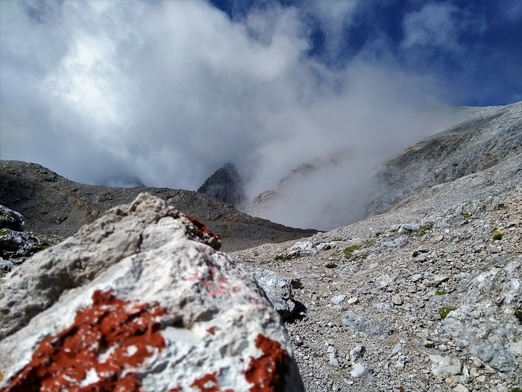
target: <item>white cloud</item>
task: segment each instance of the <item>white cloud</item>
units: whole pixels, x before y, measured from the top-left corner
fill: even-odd
[[[434,47],[451,51],[456,51],[460,50],[460,46],[458,42],[460,26],[462,21],[459,18],[459,9],[450,3],[429,3],[419,10],[406,15],[403,22],[404,38],[401,44],[403,48],[411,48],[416,46],[425,47]]]
[[[336,171],[325,177],[307,201],[333,198],[329,187],[342,197],[352,194],[374,164],[437,128],[437,122],[427,123],[420,113],[437,99],[437,90],[435,81],[401,72],[388,63],[367,63],[362,57],[354,60],[346,69],[333,71],[305,55],[309,47],[307,22],[296,8],[269,7],[251,14],[243,21],[231,21],[226,15],[204,2],[190,1],[143,2],[111,1],[66,1],[28,14],[20,2],[10,3],[9,9],[2,3],[0,70],[2,83],[0,115],[1,158],[38,162],[73,180],[92,183],[118,177],[138,176],[146,185],[196,189],[216,168],[229,161],[237,161],[248,176],[249,196],[271,188],[296,166],[318,156],[346,147],[353,149],[361,160],[345,172]],[[331,22],[333,36],[350,17],[355,2],[339,2],[330,10],[318,2],[308,5],[324,23]],[[408,45],[419,44],[433,36],[435,27],[453,21],[452,12],[439,9],[437,23],[425,31],[415,27],[424,14],[411,19]],[[343,17],[331,12],[337,6]]]

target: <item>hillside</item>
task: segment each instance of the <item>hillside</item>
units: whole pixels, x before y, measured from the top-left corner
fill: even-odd
[[[114,206],[131,202],[140,192],[148,192],[163,199],[180,210],[201,220],[222,238],[223,250],[228,251],[247,248],[268,242],[280,242],[315,234],[316,230],[304,230],[292,228],[277,224],[239,212],[232,207],[210,196],[190,191],[161,188],[120,188],[81,184],[68,180],[37,164],[14,161],[0,161],[0,204],[23,214],[26,222],[26,230],[33,231],[50,239],[51,243],[74,234],[82,225],[92,222],[105,211]]]

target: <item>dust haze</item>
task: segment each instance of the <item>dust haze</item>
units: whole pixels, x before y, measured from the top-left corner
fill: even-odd
[[[240,20],[234,20],[204,1],[126,2],[116,1],[2,2],[1,23],[1,75],[0,158],[37,162],[72,180],[92,184],[144,185],[195,190],[216,170],[230,160],[240,168],[249,199],[274,188],[298,166],[343,150],[343,159],[294,180],[262,216],[287,225],[327,229],[358,219],[364,212],[370,176],[375,167],[414,142],[440,130],[451,121],[445,86],[431,74],[402,69],[387,50],[386,42],[377,38],[370,42],[342,67],[331,67],[310,55],[309,20],[295,7],[268,6],[251,12]],[[356,2],[339,3],[339,13],[328,12],[319,2],[310,2],[306,12],[315,12],[327,28],[326,56],[336,48],[341,23],[348,24]],[[414,35],[405,40],[405,47],[416,44]]]

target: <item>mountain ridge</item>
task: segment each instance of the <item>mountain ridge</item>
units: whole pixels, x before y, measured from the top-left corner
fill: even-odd
[[[239,250],[264,243],[290,240],[314,234],[316,230],[292,228],[262,219],[249,216],[211,196],[191,191],[162,188],[139,187],[135,188],[117,188],[98,185],[88,185],[71,181],[38,164],[5,160],[0,162],[0,204],[20,213],[24,216],[28,230],[50,237],[56,236],[58,240],[73,234],[83,225],[92,222],[105,211],[117,205],[129,203],[140,193],[148,192],[163,199],[180,210],[199,219],[221,236],[224,250]]]

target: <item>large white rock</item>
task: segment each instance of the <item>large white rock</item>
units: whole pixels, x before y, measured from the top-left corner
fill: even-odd
[[[50,293],[56,302],[30,320],[28,325],[0,341],[0,370],[3,375],[2,391],[19,390],[57,385],[66,390],[87,386],[129,391],[210,391],[214,390],[255,391],[302,391],[303,387],[285,329],[272,305],[254,279],[224,254],[216,251],[204,242],[217,245],[216,239],[204,226],[168,207],[163,201],[143,193],[131,204],[113,210],[93,224],[83,228],[74,238],[43,257],[30,259],[10,279],[10,289],[17,292],[31,287],[37,302]],[[42,295],[38,297],[38,285],[50,280],[21,274],[40,274],[54,270],[56,263],[62,276],[75,276],[73,288],[65,292],[40,286]],[[72,258],[79,263],[69,264]]]

